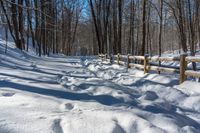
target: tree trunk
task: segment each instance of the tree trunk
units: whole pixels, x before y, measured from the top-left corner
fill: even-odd
[[[146,42],[146,4],[147,0],[143,0],[143,7],[142,20],[142,42],[141,55],[145,55],[145,48],[146,44],[145,46]]]

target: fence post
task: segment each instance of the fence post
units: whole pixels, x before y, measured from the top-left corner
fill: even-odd
[[[128,54],[127,57],[127,68],[130,68],[129,63],[130,65],[130,59],[129,58],[130,54]]]
[[[100,53],[99,55],[99,59],[100,58],[102,62],[103,60],[102,59],[102,55]]]
[[[187,77],[186,78],[185,72],[187,68],[187,61],[186,60],[187,54],[182,54],[180,57],[180,78],[179,82],[180,84],[184,82],[185,81]]]
[[[120,54],[118,52],[117,57],[117,64],[120,65],[119,60],[120,62]]]
[[[113,55],[109,54],[109,59],[111,65],[113,61],[113,60],[112,56]]]
[[[105,58],[103,53],[101,59],[102,57],[102,61],[104,61],[104,57]]]
[[[99,54],[99,58],[103,61],[103,59],[102,54]]]
[[[145,55],[144,58],[144,74],[147,73],[148,73],[148,63],[149,63],[148,59],[148,55]]]
[[[161,66],[161,61],[159,59],[158,64],[159,69]],[[161,74],[161,71],[159,70],[156,72],[159,74]],[[162,56],[157,57],[160,58]]]

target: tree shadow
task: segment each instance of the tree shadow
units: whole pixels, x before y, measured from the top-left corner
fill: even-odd
[[[161,85],[165,87],[173,87],[174,85],[178,85],[179,81],[178,79],[174,79],[169,81],[169,82],[164,83],[158,82],[148,79],[148,75],[149,76],[152,74],[147,74],[142,77],[140,77],[140,79],[128,86],[132,86],[141,87],[145,85]],[[155,75],[158,76],[160,75]],[[154,78],[156,78],[155,76]]]
[[[181,108],[173,105],[170,105],[170,108],[167,109],[161,105],[146,105],[148,106],[143,106],[145,107],[138,106],[138,108],[144,111],[150,112],[154,114],[162,114],[164,116],[170,118],[168,119],[173,119],[177,121],[177,123],[176,124],[181,127],[187,126],[191,126],[196,128],[196,129],[200,130],[200,124],[196,121],[185,115],[177,113],[176,111],[177,109],[178,108],[182,110],[185,110]],[[141,116],[139,117],[144,117],[142,116]],[[163,104],[165,104],[164,102]],[[145,117],[144,119],[146,119]]]
[[[28,81],[34,83],[32,82],[43,83],[54,84],[58,84],[58,82],[54,81],[52,81],[52,79],[47,80],[43,80],[39,78],[35,79],[33,78],[23,77],[15,75],[8,74],[2,73],[0,73],[0,75],[14,78]],[[44,78],[44,76],[42,77],[43,78]],[[46,78],[47,78],[49,77],[45,77]]]
[[[124,103],[124,101],[120,99],[117,99],[111,96],[107,95],[100,95],[94,96],[84,93],[74,93],[65,91],[57,90],[47,89],[39,87],[37,87],[26,85],[19,84],[7,81],[0,81],[0,87],[6,87],[18,90],[30,92],[42,95],[51,96],[58,98],[61,98],[71,100],[89,101],[95,101],[104,105],[112,105],[122,103]]]
[[[170,87],[176,85],[177,85],[178,80],[172,80],[168,83],[161,83],[149,80],[143,78],[139,80],[138,80],[134,83],[129,86],[132,86],[141,87],[145,85],[161,85],[165,87]]]
[[[34,72],[38,72],[40,74],[45,74],[57,76],[58,74],[57,73],[53,73],[44,71],[45,69],[43,71],[41,68],[34,67],[36,68],[34,68],[30,66],[19,64],[15,65],[11,65],[1,62],[0,66],[6,67],[7,68],[16,69],[24,71]],[[17,64],[15,62],[7,61],[5,61],[11,64]],[[52,70],[50,69],[46,69],[47,70]],[[55,69],[54,70],[55,72]]]

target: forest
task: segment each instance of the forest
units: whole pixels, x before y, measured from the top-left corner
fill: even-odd
[[[196,51],[199,47],[200,33],[200,0],[1,0],[0,3],[1,21],[0,19],[1,32],[5,32],[4,37],[7,41],[9,34],[15,42],[17,48],[28,51],[30,45],[35,49],[39,56],[51,53],[62,53],[66,55],[96,55],[99,53],[115,54],[119,53],[137,55],[161,55],[162,52],[169,51],[189,52],[193,56],[195,55]]]
[[[200,133],[200,0],[0,0],[0,133]]]

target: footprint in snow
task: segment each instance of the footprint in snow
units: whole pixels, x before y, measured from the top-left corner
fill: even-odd
[[[113,120],[115,124],[115,126],[112,132],[113,133],[126,133],[122,127],[120,125],[117,119],[114,118]]]
[[[44,116],[40,116],[39,119],[48,119]]]
[[[72,110],[74,107],[74,105],[70,103],[66,103],[68,104],[65,104],[65,109],[70,110]]]
[[[11,97],[15,95],[15,93],[2,93],[1,95],[5,97]]]
[[[74,105],[70,103],[65,103],[67,104],[62,104],[60,107],[61,110],[64,111],[69,111],[73,109],[74,109]]]
[[[61,124],[61,119],[55,119],[53,122],[52,126],[51,126],[53,131],[56,133],[63,133],[63,130]]]
[[[25,107],[29,106],[29,104],[27,103],[23,103],[19,105]]]

